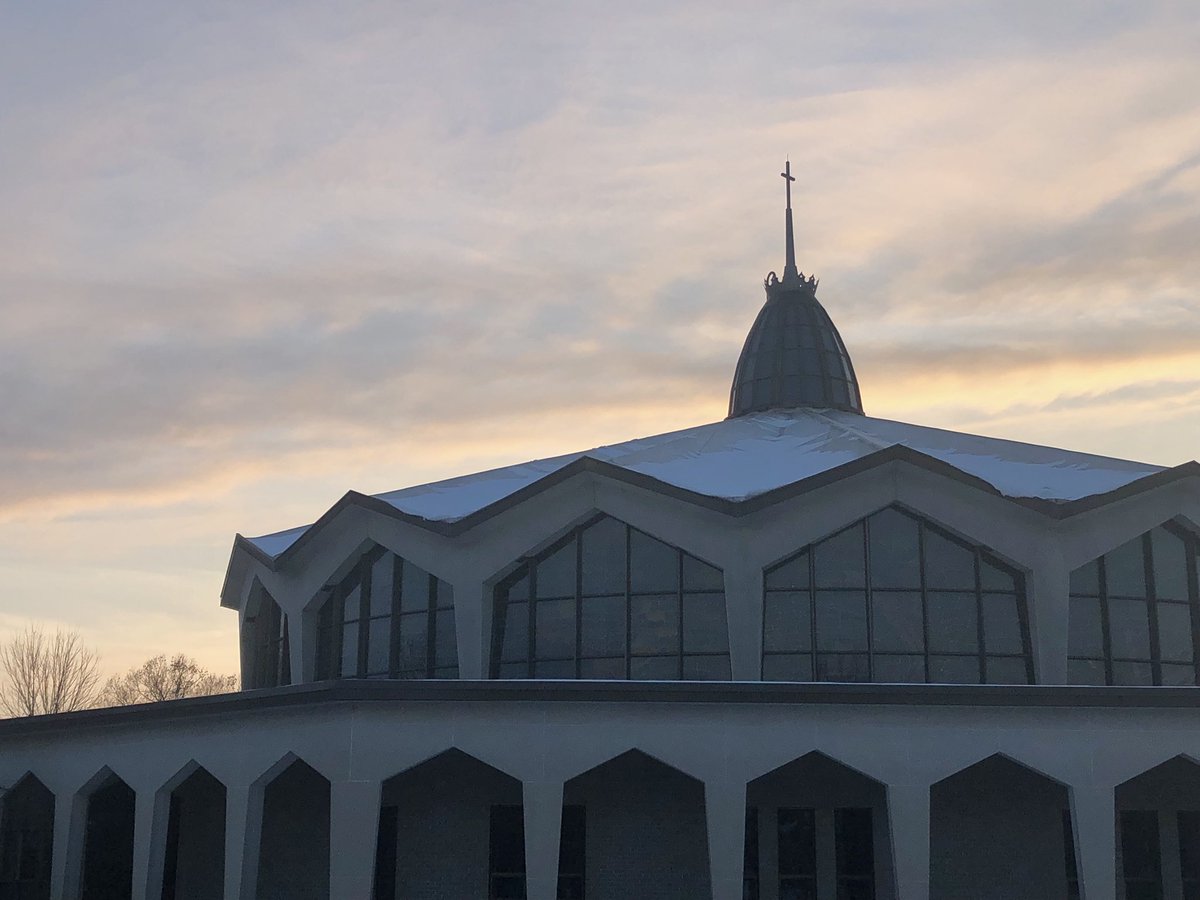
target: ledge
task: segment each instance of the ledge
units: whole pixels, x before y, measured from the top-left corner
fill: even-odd
[[[334,704],[495,702],[508,703],[672,703],[885,706],[1055,708],[1200,709],[1200,687],[1128,687],[808,683],[748,682],[682,682],[501,680],[417,680],[395,681],[346,679],[147,704],[0,720],[0,739],[42,735],[84,729],[157,724],[173,720],[199,719],[219,715]]]

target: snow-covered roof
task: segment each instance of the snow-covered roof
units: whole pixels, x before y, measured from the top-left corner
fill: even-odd
[[[1106,493],[1163,470],[1147,464],[873,418],[842,411],[799,408],[758,413],[683,430],[374,495],[400,512],[431,522],[451,523],[472,515],[583,458],[597,460],[703,496],[738,502],[822,474],[890,447],[901,446],[933,458],[981,480],[1008,497],[1066,502]],[[305,526],[248,540],[259,550],[272,558],[284,552],[311,526]]]

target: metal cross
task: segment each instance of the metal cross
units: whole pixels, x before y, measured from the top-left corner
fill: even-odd
[[[790,175],[790,159],[785,162],[785,171],[779,174],[786,179],[787,208],[791,209],[791,198],[790,191],[791,183],[795,181],[795,177]]]

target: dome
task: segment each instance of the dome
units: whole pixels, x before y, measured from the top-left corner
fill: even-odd
[[[782,283],[769,276],[767,283],[767,299],[749,332],[736,368],[730,398],[729,417],[736,417],[773,408],[824,408],[863,413],[859,388],[849,354],[835,326],[815,296],[816,280],[798,275],[791,279],[786,272]]]
[[[776,408],[834,409],[863,414],[860,392],[850,357],[834,323],[816,298],[817,279],[796,270],[790,187],[793,179],[788,162],[782,175],[786,182],[785,245],[786,256],[783,279],[770,272],[765,282],[767,300],[748,334],[736,368],[730,396],[729,418]]]

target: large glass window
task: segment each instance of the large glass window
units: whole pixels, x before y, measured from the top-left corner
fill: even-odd
[[[287,617],[273,598],[259,585],[250,606],[244,626],[249,637],[251,662],[246,681],[247,689],[266,688],[289,684],[291,680]]]
[[[332,588],[318,615],[317,679],[348,677],[416,679],[458,677],[456,632],[451,585],[379,546],[366,553],[343,580]]]
[[[1031,683],[1032,670],[1023,576],[977,545],[970,544],[899,508],[890,506],[823,540],[808,546],[764,572],[764,680],[798,681],[976,683]]]
[[[680,680],[728,680],[730,669],[722,571],[611,517],[600,516],[577,528],[543,552],[527,560],[495,588],[492,677]]]
[[[1194,648],[1197,624],[1196,537],[1172,524],[1156,528],[1077,569],[1070,576],[1069,682],[1074,684],[1147,685],[1193,685],[1198,683]]]

